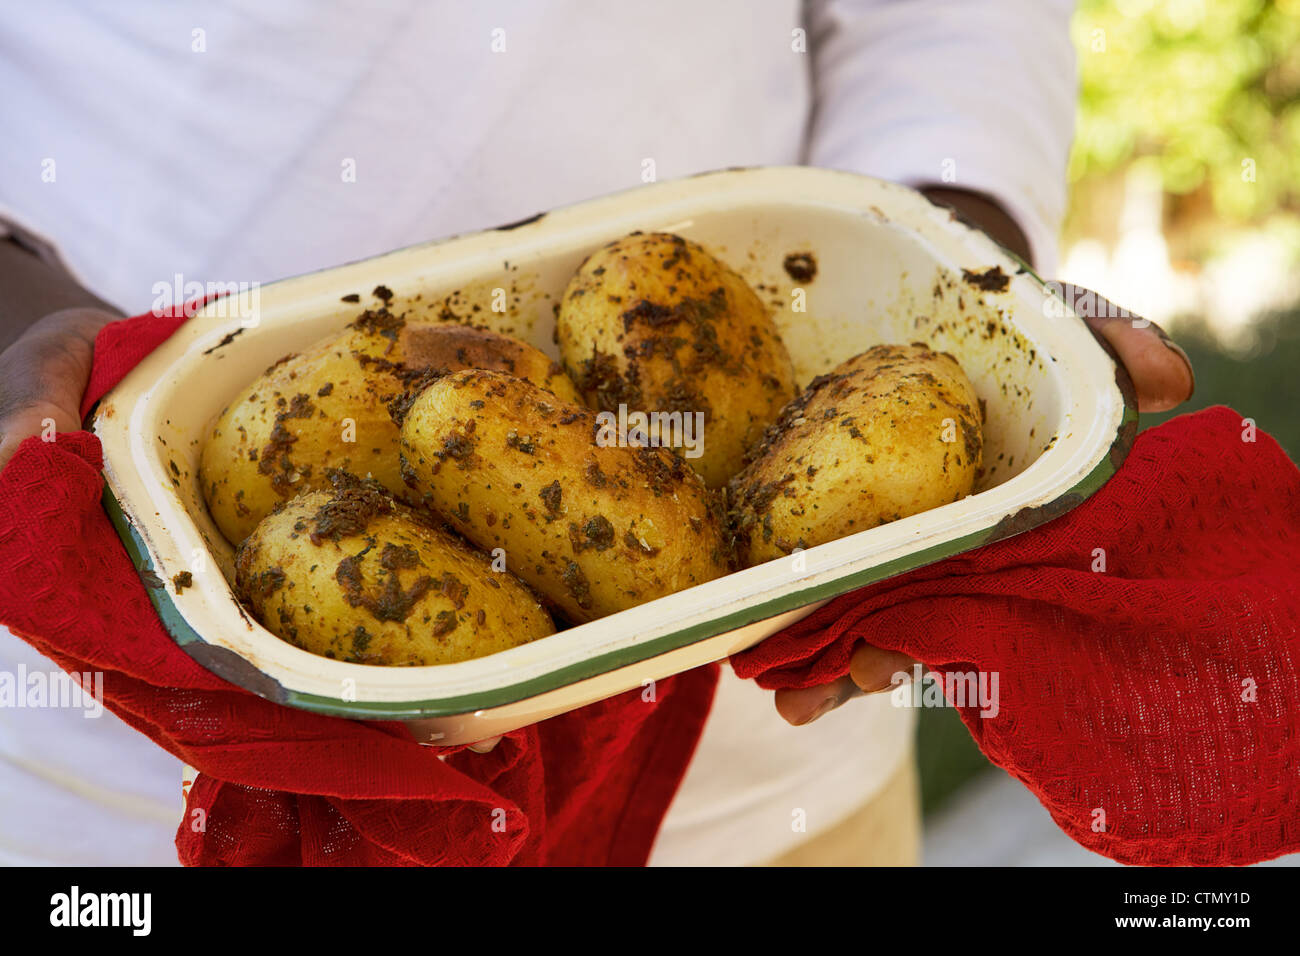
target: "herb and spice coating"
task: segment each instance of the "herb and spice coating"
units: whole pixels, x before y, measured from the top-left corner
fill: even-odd
[[[703,455],[689,461],[711,487],[722,487],[741,466],[746,446],[757,439],[796,392],[792,362],[766,309],[745,280],[694,242],[667,233],[629,235],[596,251],[584,262],[564,292],[557,318],[557,338],[565,365],[591,407],[616,413],[621,403],[630,411],[700,413],[704,416]]]
[[[411,486],[421,503],[446,517],[452,526],[484,551],[501,548],[509,567],[571,621],[587,621],[711,580],[730,571],[718,493],[711,492],[682,459],[667,449],[603,444],[594,412],[562,401],[531,383],[498,372],[473,370],[450,373],[428,387],[411,406],[402,429],[402,455]]]
[[[555,362],[538,350],[509,336],[458,324],[409,321],[383,307],[367,310],[342,332],[304,352],[281,360],[239,394],[220,415],[202,452],[199,477],[210,512],[224,536],[237,545],[277,505],[302,492],[326,486],[324,472],[332,467],[372,476],[392,494],[404,493],[398,458],[398,428],[389,409],[399,412],[428,382],[450,370],[479,367],[500,369],[524,377],[568,400],[577,400],[577,391]]]
[[[258,620],[280,638],[303,649],[333,659],[363,664],[409,666],[452,663],[500,651],[551,634],[554,628],[548,614],[528,587],[508,572],[493,571],[491,560],[423,515],[390,498],[378,483],[332,472],[334,491],[316,490],[299,496],[262,521],[236,554],[236,592]]]
[[[980,404],[971,384],[953,356],[918,345],[879,345],[845,362],[816,380],[786,408],[751,453],[752,461],[732,482],[729,520],[737,557],[743,566],[755,565],[801,548],[808,548],[955,501],[971,493],[981,466],[983,440]]]

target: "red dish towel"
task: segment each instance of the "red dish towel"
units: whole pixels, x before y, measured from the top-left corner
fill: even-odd
[[[1221,408],[1181,418],[1140,437],[1120,474],[1084,505],[1041,529],[845,596],[733,661],[736,671],[769,687],[807,686],[843,675],[859,640],[906,651],[938,671],[998,674],[997,716],[966,706],[962,715],[983,751],[1030,786],[1071,836],[1098,852],[1133,863],[1248,863],[1299,848],[1300,712],[1297,655],[1300,475],[1269,437],[1246,443],[1240,416]],[[176,839],[183,862],[197,864],[641,863],[698,739],[717,677],[711,666],[660,683],[653,703],[635,691],[512,734],[488,756],[453,750],[445,761],[411,741],[401,725],[329,718],[268,703],[207,673],[174,645],[157,620],[137,574],[100,508],[99,445],[80,431],[46,444],[31,438],[0,475],[0,620],[68,671],[103,670],[106,703],[116,714],[201,771]],[[94,402],[182,321],[142,317],[111,325],[100,334],[86,407]]]
[[[943,675],[998,676],[997,714],[982,717],[969,684],[945,678],[944,687],[968,697],[960,715],[984,754],[1029,786],[1068,835],[1089,849],[1130,864],[1246,864],[1300,849],[1300,473],[1276,444],[1230,409],[1219,407],[1178,418],[1140,436],[1121,471],[1095,496],[1072,512],[1034,531],[839,598],[810,617],[732,660],[737,673],[770,687],[807,687],[846,674],[851,651],[859,641],[905,652]],[[917,687],[893,692],[915,704]]]

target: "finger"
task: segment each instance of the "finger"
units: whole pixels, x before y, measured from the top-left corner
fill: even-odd
[[[892,689],[902,680],[897,675],[911,676],[913,666],[917,663],[910,655],[897,651],[883,649],[867,644],[860,644],[853,652],[850,662],[850,677],[858,688],[865,693],[875,693]]]
[[[846,676],[829,683],[807,688],[787,689],[775,691],[775,704],[780,716],[792,725],[798,726],[811,723],[861,692],[850,677]]]
[[[494,737],[488,738],[468,745],[466,748],[476,753],[485,754],[492,751],[502,740],[502,736],[499,735]]]
[[[1185,352],[1173,342],[1163,330],[1153,323],[1135,322],[1129,318],[1112,316],[1088,317],[1087,323],[1113,347],[1128,371],[1137,393],[1140,413],[1168,411],[1190,398],[1195,386],[1193,368]]]

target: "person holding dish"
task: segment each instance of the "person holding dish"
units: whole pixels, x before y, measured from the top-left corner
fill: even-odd
[[[273,11],[209,2],[178,7],[157,1],[123,7],[52,2],[11,15],[0,53],[10,134],[0,164],[0,467],[22,440],[46,429],[75,430],[98,328],[154,299],[153,287],[177,275],[204,281],[268,281],[659,180],[738,165],[811,164],[860,172],[920,187],[1050,277],[1073,121],[1074,71],[1065,0],[1008,0],[975,6],[955,0],[773,0],[605,6],[598,12],[579,0],[481,5],[386,0],[368,5],[363,18],[346,5],[284,0]],[[862,646],[847,678],[822,687],[769,694],[725,671],[703,739],[661,830],[652,864],[913,863],[920,857],[911,709],[892,707],[881,691],[910,660]],[[0,710],[0,863],[173,863],[180,763],[109,714],[97,722],[56,710]],[[1101,317],[1090,322],[1129,368],[1144,412],[1170,408],[1191,395],[1191,366],[1156,327]],[[23,642],[1,632],[0,670],[54,668]],[[804,811],[806,830],[791,827],[793,809]]]

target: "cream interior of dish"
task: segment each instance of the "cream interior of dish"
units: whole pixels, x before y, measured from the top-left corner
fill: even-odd
[[[179,374],[158,385],[169,413],[154,437],[158,468],[169,478],[228,577],[232,550],[208,518],[196,478],[198,453],[213,420],[240,389],[283,355],[302,349],[352,321],[361,309],[379,304],[371,290],[381,282],[395,293],[389,308],[412,317],[471,323],[515,335],[558,358],[553,338],[555,304],[580,261],[596,246],[635,229],[672,231],[694,239],[745,276],[771,310],[804,383],[874,344],[922,342],[955,355],[976,387],[985,412],[984,470],[977,490],[994,487],[1024,470],[1051,445],[1064,414],[1049,380],[1053,359],[1011,326],[1012,293],[983,292],[957,272],[944,267],[916,236],[875,215],[862,216],[842,209],[801,206],[797,211],[775,204],[771,211],[718,212],[686,221],[642,221],[561,250],[550,243],[513,261],[482,262],[472,274],[426,276],[407,267],[401,275],[384,274],[382,257],[351,286],[329,284],[346,281],[346,269],[272,285],[262,290],[259,322],[203,357],[189,374]],[[791,254],[806,254],[817,267],[812,280],[796,280],[784,266]],[[209,315],[209,309],[192,320],[230,331],[240,327],[239,319]],[[343,303],[341,295],[360,294],[360,304]],[[292,321],[274,321],[278,313],[292,313]]]

